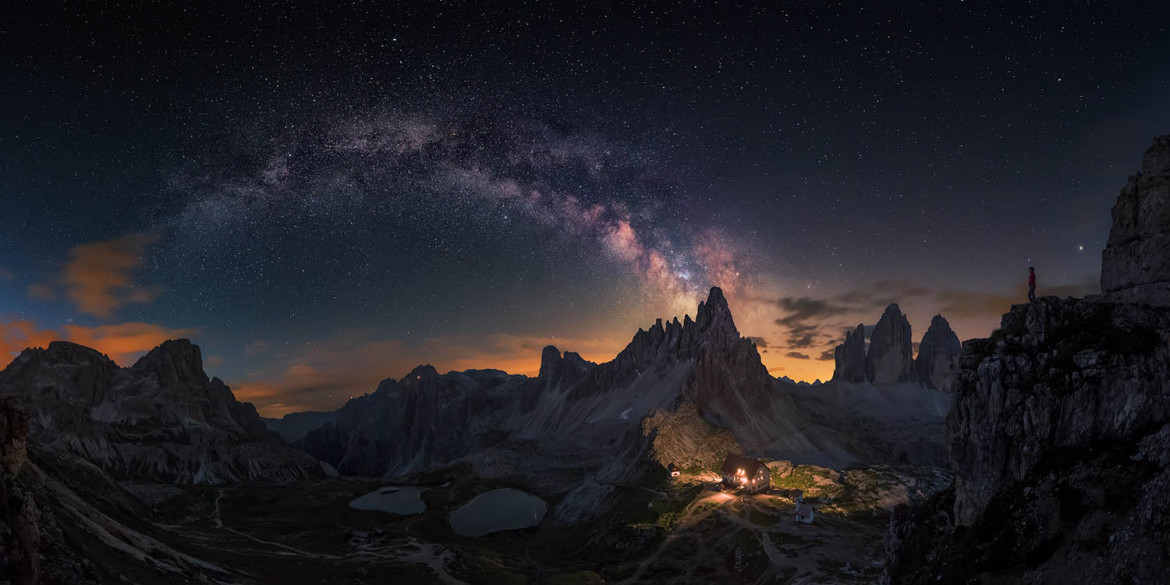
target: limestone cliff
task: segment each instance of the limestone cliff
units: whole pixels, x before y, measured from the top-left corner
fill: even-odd
[[[889,384],[908,381],[914,379],[912,337],[911,325],[896,303],[890,303],[874,328],[866,358],[866,374],[869,381],[875,384]]]
[[[947,420],[945,436],[955,480],[952,488],[927,507],[909,512],[897,527],[889,574],[893,583],[973,582],[1158,582],[1170,567],[1165,551],[1170,547],[1170,376],[1170,314],[1144,306],[1047,297],[1031,304],[1015,306],[990,339],[968,341],[964,348],[954,407]]]
[[[844,342],[835,348],[834,354],[835,366],[833,380],[860,383],[866,381],[865,362],[865,356],[866,344],[863,324],[859,324],[856,329],[846,332]]]
[[[935,315],[919,346],[919,352],[914,364],[917,379],[931,389],[950,390],[958,375],[959,358],[962,350],[960,341],[945,318],[940,315]]]
[[[1170,135],[1155,138],[1153,144],[1145,153],[1141,170],[1137,175],[1130,177],[1117,200],[1112,212],[1113,221],[1107,245],[1102,256],[1101,288],[1104,295],[1114,301],[1135,302],[1160,306],[1170,305]]]

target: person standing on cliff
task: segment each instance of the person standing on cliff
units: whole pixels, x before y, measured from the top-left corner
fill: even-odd
[[[1034,267],[1029,267],[1028,292],[1028,299],[1030,303],[1035,301],[1036,276],[1034,271]]]

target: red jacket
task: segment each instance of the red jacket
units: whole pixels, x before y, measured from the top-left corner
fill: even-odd
[[[1029,274],[1029,279],[1028,283],[1030,287],[1034,287],[1036,283],[1035,275],[1034,271]]]

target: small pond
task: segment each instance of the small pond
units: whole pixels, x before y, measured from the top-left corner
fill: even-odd
[[[476,537],[503,530],[511,530],[532,527],[538,525],[546,513],[546,504],[543,499],[520,490],[509,488],[501,488],[482,493],[463,506],[451,513],[449,523],[455,533],[463,536]]]
[[[425,512],[426,506],[420,495],[428,489],[414,486],[385,486],[355,499],[348,504],[351,508],[359,510],[374,510],[403,515],[413,515]]]

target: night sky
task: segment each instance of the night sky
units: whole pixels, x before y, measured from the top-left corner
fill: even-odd
[[[779,8],[726,3],[605,5],[359,2],[345,7],[262,5],[109,8],[102,3],[15,3],[0,20],[0,359],[63,338],[94,346],[125,365],[167,337],[187,336],[203,347],[206,367],[266,414],[333,407],[422,362],[447,370],[486,366],[535,375],[546,342],[605,362],[653,319],[691,313],[711,285],[723,286],[742,334],[753,336],[772,374],[806,380],[832,376],[831,350],[849,326],[874,323],[887,302],[899,301],[919,338],[933,314],[943,312],[963,339],[988,335],[1011,303],[1024,301],[1027,266],[1036,265],[1040,294],[1094,294],[1113,201],[1153,136],[1170,132],[1170,4],[1164,3],[943,2],[897,7],[817,3]]]

